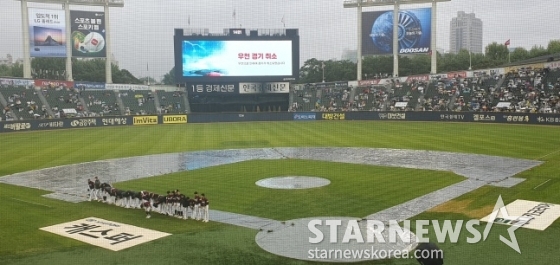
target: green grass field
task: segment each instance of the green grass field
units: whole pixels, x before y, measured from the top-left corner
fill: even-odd
[[[112,158],[199,150],[265,147],[361,147],[430,150],[496,155],[545,161],[543,165],[518,174],[527,181],[512,188],[484,187],[417,216],[413,219],[462,220],[481,217],[489,214],[498,196],[502,195],[506,204],[518,199],[560,203],[560,171],[560,145],[559,128],[541,126],[447,123],[322,121],[318,122],[272,122],[199,124],[101,128],[0,134],[1,176],[34,169]],[[312,264],[271,255],[255,244],[256,231],[224,224],[187,221],[156,215],[151,219],[145,219],[141,211],[124,209],[93,202],[75,204],[41,197],[46,191],[0,184],[0,248],[0,264]],[[214,209],[265,217],[280,220],[316,216],[364,216],[458,182],[464,178],[448,172],[381,167],[297,160],[256,160],[245,162],[119,183],[116,187],[131,189],[147,189],[157,192],[178,188],[190,194],[195,189],[209,194]],[[560,264],[559,242],[560,224],[558,220],[544,232],[522,228],[516,231],[522,254],[517,253],[498,240],[499,235],[507,235],[506,226],[495,225],[488,240],[482,243],[470,244],[463,240],[458,243],[441,244],[447,264]],[[117,252],[111,251],[38,230],[42,227],[84,218],[91,216],[170,233],[171,236]],[[319,176],[331,180],[331,185],[311,190],[287,191],[265,189],[254,185],[254,181],[268,177],[293,174]],[[388,264],[411,265],[418,262],[410,260],[387,260],[361,264]],[[288,205],[304,200],[309,203],[296,209]],[[535,187],[548,180],[547,184]]]

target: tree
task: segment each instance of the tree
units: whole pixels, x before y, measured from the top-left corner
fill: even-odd
[[[411,73],[409,74],[416,75],[420,74],[429,73],[431,70],[431,55],[427,54],[419,54],[411,57]]]
[[[65,62],[65,58],[33,58],[31,62],[32,78],[44,79],[59,80],[64,80],[66,76]]]
[[[151,85],[159,83],[152,77],[142,77],[138,79],[142,84],[151,84]]]
[[[548,53],[547,49],[546,49],[542,46],[538,46],[536,45],[532,47],[529,52],[529,58],[533,58],[547,55]]]
[[[162,83],[165,85],[174,85],[177,83],[175,79],[175,67],[173,67],[170,71],[163,76]]]
[[[438,61],[438,72],[446,72],[453,71],[464,70],[468,69],[469,65],[469,56],[468,51],[461,50],[458,54],[447,53],[443,55]]]
[[[15,64],[8,65],[4,64],[0,65],[0,77],[15,77],[22,78],[23,76],[23,65],[19,63],[15,63]]]
[[[335,60],[321,61],[315,58],[307,60],[301,68],[299,73],[300,79],[300,83],[318,83],[323,81],[323,72],[324,74],[324,82],[341,81],[347,81],[356,79],[356,64],[351,61],[347,60],[340,60],[342,61]]]
[[[487,69],[489,68],[498,66],[498,64],[497,64],[492,61],[482,53],[478,53],[480,54],[472,54],[472,66],[473,70],[480,69]]]
[[[547,47],[548,54],[553,54],[560,53],[560,40],[550,40]]]
[[[407,56],[399,56],[399,76],[404,76],[413,75],[415,71],[414,72],[414,68],[411,57]]]
[[[300,82],[303,83],[312,83],[321,82],[322,80],[322,65],[323,61],[320,61],[317,59],[315,57],[304,62],[304,64],[300,69],[299,74]]]
[[[15,63],[17,64],[13,64],[11,68],[11,76],[16,77],[22,78],[23,76],[23,65],[19,63]]]
[[[5,77],[12,76],[12,67],[9,66],[4,64],[1,64],[0,67],[0,77]]]
[[[91,59],[81,60],[74,58],[72,60],[72,76],[75,81],[104,82],[106,81],[105,68],[105,59]],[[65,58],[34,58],[31,63],[32,73],[32,78],[58,80],[66,80],[66,65]],[[131,84],[141,84],[141,82],[128,71],[124,69],[119,69],[118,65],[112,65],[112,80],[114,83]],[[16,63],[12,68],[12,76],[23,77],[23,67]]]
[[[325,73],[325,82],[344,81],[355,80],[357,75],[356,69],[357,65],[349,60],[340,60],[342,61],[334,60],[324,61],[325,65],[324,71]],[[320,66],[321,78],[322,80],[322,63]]]
[[[113,79],[113,83],[122,84],[141,84],[141,81],[139,80],[127,70],[125,69],[119,69],[117,65],[112,65]]]
[[[367,79],[371,79],[377,75],[392,74],[393,70],[393,60],[392,56],[369,56],[364,58],[362,62],[362,71],[364,75],[367,74]]]
[[[73,59],[72,65],[73,69],[73,79],[77,81],[103,82],[106,80],[105,75],[105,60],[103,59],[83,60]],[[115,74],[113,71],[113,78]]]
[[[528,51],[524,48],[521,47],[517,47],[511,54],[511,61],[513,62],[518,61],[525,60],[529,58],[529,51]]]
[[[495,42],[493,42],[486,47],[485,52],[486,57],[487,57],[497,65],[506,63],[508,60],[509,52],[507,47],[503,44],[499,44]]]

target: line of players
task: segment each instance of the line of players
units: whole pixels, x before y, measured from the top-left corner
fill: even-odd
[[[95,176],[95,182],[88,179],[89,195],[89,201],[94,200],[126,208],[144,209],[147,218],[151,218],[151,211],[166,215],[187,220],[189,218],[205,222],[209,222],[209,201],[203,193],[199,195],[198,192],[194,192],[194,198],[188,197],[180,193],[179,190],[167,191],[167,195],[161,195],[146,191],[137,192],[128,190],[121,190],[114,188],[109,183],[100,183],[99,179]]]

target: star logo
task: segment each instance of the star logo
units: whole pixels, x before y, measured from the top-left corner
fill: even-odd
[[[500,195],[495,205],[492,213],[490,214],[489,219],[484,231],[483,236],[483,241],[486,240],[495,221],[498,217],[498,214],[500,214],[502,219],[509,220],[515,220],[514,224],[510,227],[507,230],[510,238],[509,239],[501,235],[499,237],[501,241],[517,252],[521,254],[521,251],[514,232],[520,227],[527,223],[530,219],[514,216],[509,216],[506,208]]]

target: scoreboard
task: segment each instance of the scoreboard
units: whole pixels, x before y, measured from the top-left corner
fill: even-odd
[[[251,30],[249,35],[245,29],[236,28],[227,30],[227,34],[195,34],[189,35],[184,33],[182,29],[176,29],[174,38],[175,54],[175,76],[177,84],[186,84],[188,93],[237,94],[278,93],[289,93],[290,81],[295,81],[299,75],[299,37],[295,29],[286,29],[284,34],[276,34],[260,35]]]

